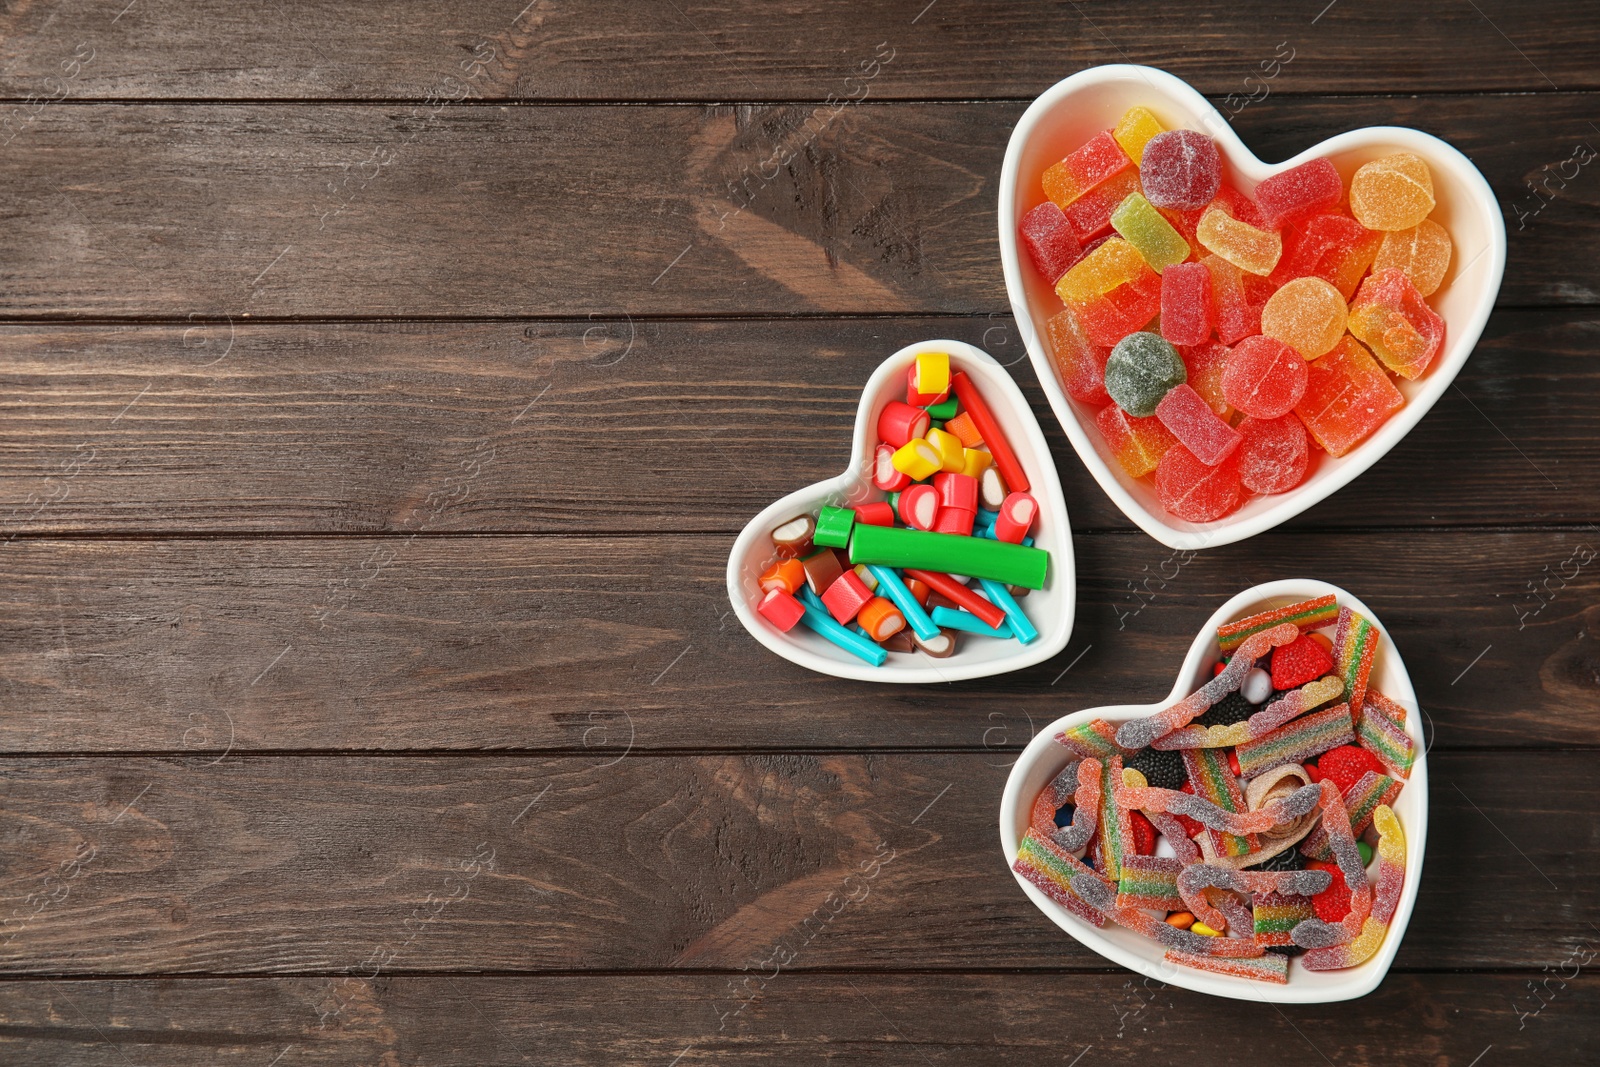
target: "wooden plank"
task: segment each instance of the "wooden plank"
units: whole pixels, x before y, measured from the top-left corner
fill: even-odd
[[[130,758],[5,760],[5,867],[0,895],[7,934],[0,956],[10,975],[269,974],[573,971],[753,969],[783,943],[799,969],[1102,968],[1103,961],[1044,919],[1022,893],[1001,856],[994,820],[1007,769],[989,754],[645,756],[620,758],[231,757],[221,762]],[[1582,831],[1600,797],[1589,752],[1435,752],[1426,866],[1417,907],[1396,964],[1406,969],[1541,968],[1600,935],[1590,923],[1600,843]]]
[[[1600,686],[1594,638],[1600,618],[1600,543],[1587,532],[1401,532],[1362,535],[1271,534],[1186,559],[1140,534],[1078,537],[1078,613],[1069,647],[1051,660],[1018,673],[940,687],[879,686],[818,676],[769,653],[738,625],[725,596],[726,535],[613,537],[14,541],[4,548],[8,588],[0,621],[0,672],[9,713],[0,717],[0,751],[208,753],[348,748],[602,750],[731,747],[771,749],[992,748],[1000,764],[1054,718],[1082,707],[1161,699],[1198,628],[1227,597],[1258,581],[1309,574],[1340,584],[1368,601],[1394,636],[1443,744],[1476,745],[1600,744]]]
[[[881,97],[1034,96],[1063,75],[1092,64],[1134,62],[1167,67],[1209,92],[1250,94],[1371,90],[1407,92],[1600,88],[1594,65],[1585,61],[1597,42],[1589,9],[1577,0],[1521,4],[1496,0],[1424,11],[1406,6],[1237,4],[1202,10],[1175,4],[1139,7],[1093,2],[1047,9],[1018,0],[972,6],[901,0],[883,6],[809,0],[776,11],[719,2],[644,9],[618,0],[572,5],[503,0],[457,9],[407,0],[382,6],[285,3],[246,13],[218,0],[176,8],[69,0],[59,5],[12,4],[0,22],[0,94],[108,98],[418,98],[432,88],[496,99],[817,99],[859,91],[860,65],[881,41],[892,60],[865,86]]]
[[[0,171],[9,192],[0,230],[10,316],[231,316],[452,316],[1005,312],[995,240],[994,189],[1007,136],[1023,107],[1015,103],[866,104],[816,116],[811,106],[733,107],[128,106],[92,104],[46,108],[10,146]],[[1242,111],[1238,128],[1267,158],[1280,158],[1354,125],[1411,123],[1452,140],[1477,160],[1510,210],[1540,204],[1523,184],[1570,158],[1576,142],[1594,138],[1589,95],[1558,94],[1405,98],[1281,98]],[[1502,303],[1595,304],[1600,288],[1591,249],[1600,238],[1594,174],[1584,169],[1513,238]],[[776,170],[773,152],[793,158]]]
[[[829,975],[782,973],[767,983],[761,999],[737,1015],[724,976],[390,978],[358,985],[362,997],[323,1027],[314,1007],[328,983],[315,979],[151,980],[8,983],[0,999],[0,1047],[8,1061],[47,1067],[126,1067],[127,1062],[198,1066],[233,1061],[263,1065],[279,1054],[285,1064],[632,1064],[781,1063],[842,1060],[881,1066],[922,1067],[931,1062],[975,1064],[1103,1062],[1108,1053],[1130,1061],[1211,1062],[1221,1044],[1232,1061],[1371,1063],[1372,1050],[1381,1048],[1383,1061],[1469,1067],[1490,1048],[1496,1064],[1537,1063],[1557,1046],[1579,1063],[1598,1053],[1591,1017],[1600,1005],[1595,978],[1515,974],[1392,974],[1375,993],[1355,1002],[1281,1007],[1207,997],[1118,972],[1113,974]],[[1529,982],[1545,991],[1535,1016]]]
[[[544,323],[77,325],[0,326],[7,352],[0,424],[0,536],[182,532],[414,532],[425,520],[429,532],[736,531],[768,502],[801,485],[831,476],[846,464],[859,390],[877,361],[905,344],[946,335],[991,349],[1025,387],[1049,437],[1076,530],[1133,529],[1077,460],[1043,398],[1010,317],[962,319],[662,321],[588,320]],[[1600,519],[1591,341],[1597,319],[1585,311],[1500,311],[1458,383],[1396,451],[1335,498],[1291,522],[1291,528],[1585,523]],[[469,479],[470,492],[437,517],[411,510],[428,494]]]

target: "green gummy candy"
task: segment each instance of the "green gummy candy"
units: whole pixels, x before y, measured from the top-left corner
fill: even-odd
[[[812,541],[815,545],[836,548],[845,548],[849,543],[852,528],[855,522],[855,515],[853,510],[828,506],[823,506],[818,516]]]
[[[1364,841],[1357,841],[1357,846],[1361,859],[1363,866],[1370,864],[1373,854],[1373,848]]]
[[[1104,386],[1109,396],[1129,415],[1142,418],[1153,416],[1157,405],[1170,389],[1186,381],[1186,368],[1176,348],[1159,335],[1146,332],[1136,332],[1125,337],[1112,349],[1104,370]]]
[[[1132,245],[1156,273],[1160,274],[1169,266],[1183,262],[1190,255],[1190,245],[1157,209],[1140,193],[1131,193],[1115,210],[1110,219],[1113,229]]]
[[[930,417],[937,420],[948,420],[958,414],[959,406],[956,396],[952,395],[945,400],[925,408]]]

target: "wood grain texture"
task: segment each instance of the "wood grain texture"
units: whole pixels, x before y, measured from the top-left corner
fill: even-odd
[[[1062,654],[1024,671],[945,686],[883,686],[819,676],[770,654],[743,630],[730,608],[723,575],[731,535],[606,537],[15,541],[3,548],[8,582],[0,620],[0,685],[13,714],[0,717],[0,748],[6,751],[220,753],[287,750],[512,748],[571,752],[724,748],[864,750],[931,746],[994,750],[1000,764],[1050,721],[1084,707],[1162,699],[1198,628],[1225,599],[1256,582],[1311,575],[1344,586],[1369,603],[1397,642],[1440,744],[1460,746],[1600,744],[1600,573],[1597,537],[1587,532],[1401,532],[1268,535],[1184,559],[1140,534],[1077,537],[1079,603],[1073,637]]]
[[[872,83],[873,95],[952,98],[1033,96],[1068,73],[1092,64],[1132,62],[1165,66],[1211,93],[1260,92],[1261,59],[1294,56],[1269,85],[1276,92],[1372,90],[1369,72],[1382,71],[1382,89],[1399,92],[1578,89],[1600,87],[1590,55],[1598,39],[1588,7],[1574,0],[1520,4],[1499,0],[1426,9],[1346,3],[1322,13],[1322,5],[1221,5],[1078,3],[1046,7],[1022,1],[956,4],[909,0],[870,5],[814,0],[774,7],[714,2],[643,8],[619,0],[566,4],[517,0],[441,5],[412,0],[368,6],[295,1],[247,10],[216,0],[176,7],[69,0],[62,4],[10,3],[0,20],[0,94],[57,94],[63,81],[74,98],[417,98],[453,77],[486,99],[818,99],[852,90],[845,81],[880,40],[892,46],[894,59]],[[84,43],[94,50],[69,79],[61,64]]]
[[[367,1064],[443,1067],[537,1063],[647,1065],[847,1062],[886,1067],[925,1067],[930,1063],[993,1065],[1039,1062],[1206,1062],[1220,1050],[1234,1062],[1421,1063],[1442,1067],[1469,1067],[1491,1046],[1496,1065],[1543,1064],[1557,1046],[1576,1063],[1600,1054],[1591,1020],[1600,1003],[1593,976],[1549,979],[1542,1012],[1523,1018],[1543,975],[1393,974],[1378,991],[1356,1002],[1281,1007],[1207,997],[1121,974],[779,974],[750,1008],[736,1015],[721,976],[386,978],[363,984],[349,1011],[322,1027],[314,1007],[327,983],[315,979],[153,980],[8,983],[0,992],[0,1055],[38,1067],[126,1067],[127,1063],[199,1067],[221,1063],[334,1065]]]
[[[231,757],[220,762],[130,758],[5,760],[4,969],[12,975],[191,973],[347,974],[754,969],[782,943],[794,969],[1114,968],[1042,918],[1006,867],[994,825],[1007,768],[989,754],[645,756],[616,758]],[[1593,925],[1600,842],[1573,829],[1600,801],[1589,752],[1434,752],[1427,855],[1416,910],[1396,962],[1401,968],[1540,968],[1600,939]]]
[[[47,107],[10,145],[0,169],[10,195],[0,216],[0,254],[9,316],[354,317],[1006,312],[995,234],[995,187],[1007,138],[1021,103],[866,103],[817,117],[812,106],[547,107],[82,105]],[[1593,98],[1583,94],[1269,99],[1238,115],[1240,133],[1265,158],[1282,159],[1348,127],[1378,124],[1415,125],[1453,141],[1483,169],[1508,211],[1542,211],[1514,222],[1502,304],[1600,303],[1593,246],[1600,237],[1600,183],[1589,169],[1539,200],[1526,188],[1592,138]],[[776,151],[793,155],[786,168],[766,164]]]
[[[983,346],[1012,368],[1048,435],[1076,530],[1133,529],[1080,464],[1050,411],[1009,316],[962,319],[643,321],[605,319],[542,323],[66,325],[0,327],[9,358],[0,372],[0,537],[152,532],[431,532],[738,531],[748,517],[788,491],[835,474],[846,465],[860,388],[880,359],[914,341],[945,336]],[[1457,385],[1391,455],[1334,498],[1290,522],[1289,528],[1593,523],[1600,518],[1600,468],[1588,460],[1596,448],[1592,312],[1507,310],[1497,313]],[[441,489],[453,498],[442,513],[418,501]]]

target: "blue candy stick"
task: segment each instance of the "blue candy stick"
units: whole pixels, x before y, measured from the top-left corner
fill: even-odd
[[[845,628],[836,622],[818,597],[805,585],[799,589],[798,595],[805,609],[801,622],[826,640],[876,666],[881,666],[887,658],[887,652],[874,642]]]
[[[1008,639],[1015,636],[1007,623],[998,628],[991,627],[975,615],[962,609],[952,609],[941,606],[933,609],[931,618],[939,626],[985,636]]]
[[[894,569],[879,565],[867,565],[869,571],[878,581],[878,591],[892,601],[901,612],[913,632],[924,639],[932,639],[938,635],[939,630]]]
[[[986,579],[979,579],[989,600],[1004,611],[1007,617],[1007,624],[1018,640],[1024,644],[1030,643],[1038,638],[1038,633],[1004,583]]]

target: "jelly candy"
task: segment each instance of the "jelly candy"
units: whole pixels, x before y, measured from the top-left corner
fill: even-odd
[[[1317,277],[1305,277],[1286,282],[1268,299],[1261,312],[1262,334],[1288,344],[1306,360],[1315,359],[1329,352],[1344,334],[1347,316],[1346,301],[1330,282]]]
[[[1249,633],[1234,645],[1239,651],[1216,676],[1187,697],[1153,715],[1126,721],[1114,731],[1116,744],[1129,751],[1145,748],[1158,738],[1186,726],[1226,696],[1238,690],[1252,663],[1275,647],[1295,640],[1299,635],[1298,629],[1289,624],[1279,624]]]
[[[1232,773],[1227,758],[1218,749],[1185,749],[1183,753],[1186,770],[1196,798],[1208,802],[1224,812],[1239,813],[1246,811],[1247,807],[1245,796],[1238,780]],[[1258,841],[1249,834],[1239,836],[1208,826],[1207,831],[1210,845],[1219,856],[1242,856],[1256,849]]]
[[[1235,510],[1244,499],[1236,454],[1231,454],[1216,466],[1207,466],[1180,443],[1164,454],[1156,470],[1157,490],[1162,504],[1174,517],[1191,522],[1209,522],[1223,517]]]
[[[1052,284],[1083,255],[1083,249],[1077,234],[1058,205],[1047,200],[1024,215],[1019,226],[1020,237],[1039,273]]]
[[[1361,932],[1363,921],[1371,913],[1372,893],[1356,843],[1351,832],[1348,814],[1337,786],[1325,779],[1320,785],[1322,792],[1322,815],[1320,824],[1328,839],[1340,872],[1350,891],[1350,909],[1336,928],[1318,919],[1309,920],[1296,927],[1293,934],[1295,943],[1307,948],[1317,948],[1350,941]]]
[[[1270,671],[1273,688],[1279,690],[1294,689],[1321,678],[1334,668],[1333,657],[1308,635],[1302,635],[1299,639],[1287,645],[1275,649],[1271,657]],[[1344,695],[1345,687],[1341,684],[1335,695]]]
[[[1258,944],[1270,947],[1292,945],[1292,929],[1301,921],[1313,917],[1314,912],[1310,901],[1303,896],[1298,897],[1275,893],[1254,894],[1252,902],[1252,927],[1254,938]]]
[[[1163,911],[1175,910],[1183,907],[1183,901],[1177,889],[1178,876],[1185,866],[1176,858],[1161,858],[1145,855],[1128,855],[1124,860],[1115,903],[1116,908],[1139,908]]]
[[[1301,226],[1290,231],[1285,251],[1269,279],[1275,284],[1281,285],[1295,278],[1312,276],[1321,278],[1334,286],[1347,302],[1372,264],[1384,238],[1382,233],[1366,229],[1353,219],[1337,213],[1313,216]]]
[[[1391,807],[1381,806],[1374,811],[1373,823],[1380,836],[1378,853],[1379,857],[1378,888],[1369,913],[1363,920],[1360,933],[1348,943],[1307,952],[1302,961],[1308,970],[1316,971],[1355,966],[1369,959],[1381,946],[1398,905],[1404,882],[1406,855],[1405,837]]]
[[[1404,778],[1410,772],[1415,756],[1415,745],[1405,728],[1406,710],[1373,688],[1368,688],[1356,732],[1358,743],[1379,758],[1394,777]]]
[[[1349,706],[1339,704],[1296,719],[1261,738],[1241,744],[1234,750],[1243,776],[1249,778],[1286,763],[1300,763],[1336,746],[1351,743],[1354,738]]]
[[[1190,255],[1190,246],[1172,225],[1141,194],[1133,193],[1128,196],[1111,215],[1111,224],[1114,230],[1137,249],[1149,266],[1159,274],[1172,265],[1182,263]]]
[[[1104,368],[1110,348],[1095,344],[1089,339],[1077,317],[1070,309],[1064,309],[1047,322],[1047,332],[1051,353],[1066,392],[1080,402],[1097,406],[1109,403],[1109,397],[1104,388]]]
[[[1156,416],[1189,451],[1208,466],[1215,466],[1232,453],[1240,443],[1240,435],[1216,414],[1202,397],[1188,383],[1179,383],[1171,388],[1156,406]]]
[[[1343,694],[1343,684],[1338,678],[1331,677],[1312,681],[1285,694],[1275,701],[1241,721],[1227,724],[1191,725],[1175,730],[1151,742],[1159,750],[1237,746],[1266,736],[1284,724]]]
[[[1160,280],[1133,246],[1121,238],[1112,238],[1093,250],[1062,276],[1055,287],[1058,295],[1077,315],[1090,339],[1099,344],[1114,345],[1126,335],[1148,323],[1160,310]]]
[[[1282,254],[1282,239],[1276,231],[1263,230],[1230,216],[1223,210],[1213,207],[1201,218],[1196,231],[1197,240],[1204,248],[1238,267],[1242,271],[1261,276],[1269,276]]]
[[[1050,783],[1036,798],[1032,811],[1030,824],[1036,832],[1051,839],[1057,846],[1069,853],[1076,853],[1088,845],[1096,830],[1102,783],[1102,763],[1089,757],[1067,768]],[[1060,827],[1056,821],[1057,812],[1069,802],[1075,806],[1070,826]]]
[[[1121,786],[1116,789],[1116,803],[1127,807],[1188,816],[1211,829],[1239,835],[1257,834],[1308,813],[1316,807],[1320,796],[1320,786],[1308,784],[1288,795],[1274,800],[1257,811],[1244,811],[1245,802],[1242,792],[1237,801],[1238,809],[1226,806],[1231,800],[1217,803],[1187,792],[1146,787],[1142,788]],[[1195,750],[1185,752],[1210,752],[1215,756],[1215,750]],[[1198,763],[1209,766],[1206,760],[1196,757]]]
[[[1402,790],[1404,783],[1379,773],[1369,771],[1356,782],[1343,790],[1342,795],[1351,823],[1352,836],[1360,837],[1371,824],[1376,807],[1392,804]],[[1302,844],[1301,851],[1304,855],[1323,860],[1332,859],[1332,851],[1325,833],[1319,827]]]
[[[1156,417],[1138,418],[1129,415],[1115,404],[1109,404],[1096,415],[1096,424],[1118,462],[1129,475],[1136,478],[1155,470],[1160,458],[1177,440]]]
[[[1309,467],[1309,444],[1304,424],[1293,413],[1274,419],[1265,420],[1247,417],[1236,426],[1241,438],[1239,457],[1240,480],[1252,492],[1267,494],[1283,492],[1293,488],[1303,481]]]
[[[1098,719],[1068,729],[1055,736],[1056,741],[1085,758],[1106,759],[1113,756],[1120,756],[1125,750],[1116,739],[1117,727],[1105,720]]]
[[[1164,961],[1211,973],[1278,984],[1287,984],[1289,960],[1285,955],[1264,952],[1263,956],[1252,958],[1229,958],[1198,955],[1170,948],[1163,956]]]
[[[1097,928],[1104,924],[1104,916],[1100,910],[1089,905],[1073,891],[1072,880],[1079,875],[1098,880],[1094,871],[1031,829],[1023,838],[1013,870],[1041,890],[1049,898]]]
[[[1349,331],[1370,347],[1373,353],[1391,370],[1402,377],[1414,380],[1422,375],[1441,346],[1445,331],[1444,320],[1428,306],[1409,277],[1399,269],[1389,268],[1374,273],[1363,282],[1349,310]]]
[[[1363,707],[1380,635],[1376,627],[1362,615],[1346,607],[1341,607],[1333,646],[1337,660],[1337,672],[1345,685],[1345,694],[1351,710],[1353,722],[1358,718]]]
[[[1340,609],[1334,594],[1327,595],[1258,613],[1218,627],[1217,636],[1220,651],[1233,652],[1253,636],[1272,631],[1286,623],[1292,623],[1304,633],[1328,626],[1337,620]],[[1267,652],[1267,647],[1251,646],[1251,662]],[[1286,639],[1274,642],[1272,648],[1296,639],[1292,633]]]
[[[1323,212],[1337,205],[1343,195],[1342,179],[1333,164],[1325,158],[1317,158],[1272,176],[1261,182],[1254,191],[1255,199],[1267,228],[1279,229],[1287,222]]]
[[[1112,212],[1130,195],[1140,191],[1138,171],[1130,169],[1114,176],[1065,207],[1064,213],[1085,245],[1085,251],[1092,251],[1091,242],[1110,229]]]
[[[1304,395],[1295,406],[1295,412],[1315,439],[1333,457],[1345,455],[1380,426],[1405,403],[1404,397],[1361,343],[1347,336],[1328,354],[1308,365],[1308,378]]]
[[[1409,277],[1421,297],[1431,296],[1439,287],[1448,269],[1452,253],[1452,241],[1445,228],[1428,218],[1414,227],[1385,233],[1372,264],[1374,270],[1398,269]]]
[[[1147,108],[1136,106],[1129,109],[1122,117],[1112,132],[1112,136],[1135,165],[1141,165],[1145,149],[1150,139],[1165,131],[1158,119]]]
[[[1045,171],[1042,177],[1044,191],[1049,200],[1063,208],[1118,173],[1133,166],[1132,162],[1107,130],[1099,134]]]
[[[1180,346],[1179,351],[1187,369],[1187,381],[1218,415],[1226,419],[1231,416],[1233,409],[1222,392],[1221,378],[1229,350],[1226,345],[1213,341],[1208,341],[1198,345]],[[1162,323],[1165,329],[1166,318],[1163,314]],[[1178,268],[1170,268],[1169,275]]]
[[[1186,367],[1174,346],[1157,334],[1136,331],[1118,341],[1108,357],[1104,373],[1105,387],[1112,400],[1128,414],[1143,418],[1154,414],[1158,403],[1173,386],[1183,383],[1186,378]]]
[[[1271,893],[1307,897],[1326,889],[1333,879],[1327,871],[1314,870],[1256,871],[1237,870],[1224,866],[1201,863],[1184,867],[1177,877],[1175,887],[1182,902],[1199,920],[1213,926],[1221,925],[1236,926],[1233,922],[1224,920],[1207,896],[1204,890],[1213,889],[1244,893]],[[1312,795],[1308,811],[1315,805],[1319,791],[1316,787],[1306,787]],[[1254,928],[1253,918],[1247,925]]]
[[[1123,855],[1134,853],[1129,809],[1117,801],[1115,786],[1121,781],[1123,766],[1121,756],[1111,756],[1104,763],[1104,780],[1101,787],[1098,815],[1098,832],[1094,838],[1096,869],[1108,880],[1114,882],[1120,880]]]
[[[1216,317],[1217,338],[1225,345],[1232,345],[1245,337],[1259,333],[1261,311],[1271,292],[1262,292],[1268,286],[1256,276],[1245,273],[1228,261],[1218,256],[1208,255],[1201,260],[1211,277],[1213,301]]]
[[[1162,274],[1160,321],[1160,334],[1173,344],[1181,346],[1201,345],[1208,341],[1215,324],[1215,309],[1210,272],[1204,264],[1197,262],[1180,262],[1168,266]]]
[[[1118,924],[1158,941],[1169,948],[1177,948],[1196,955],[1207,956],[1250,957],[1262,955],[1265,950],[1250,939],[1213,937],[1178,929],[1138,908],[1117,908],[1115,902],[1115,894],[1110,885],[1092,875],[1074,875],[1071,882],[1073,892]]]
[[[1251,417],[1271,419],[1287,414],[1301,401],[1307,389],[1308,365],[1295,350],[1282,342],[1261,334],[1242,339],[1231,351],[1224,365],[1221,381],[1224,397],[1232,405]]]
[[[1431,173],[1426,162],[1415,154],[1401,152],[1366,163],[1357,170],[1350,183],[1350,207],[1355,219],[1368,229],[1388,231],[1406,230],[1421,223],[1435,207],[1435,201]]]
[[[1216,196],[1221,183],[1222,164],[1219,151],[1209,137],[1192,130],[1174,130],[1157,134],[1146,143],[1140,166],[1141,183],[1150,202],[1158,207],[1188,210],[1203,207]]]

